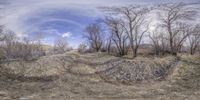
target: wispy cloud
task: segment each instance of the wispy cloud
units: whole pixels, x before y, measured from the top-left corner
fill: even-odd
[[[34,33],[39,32],[45,32],[45,34],[49,34],[50,35],[55,34],[50,38],[53,38],[53,36],[57,35],[57,36],[67,31],[68,31],[72,32],[74,37],[77,35],[79,41],[81,31],[85,25],[96,18],[101,17],[103,14],[96,7],[103,6],[125,5],[136,4],[142,4],[146,5],[158,3],[182,2],[190,3],[194,3],[200,1],[198,0],[1,0],[0,3],[0,8],[2,8],[0,15],[1,17],[0,22],[1,26],[3,24],[7,28],[15,32],[20,36],[24,36],[24,34]]]
[[[42,14],[51,12],[53,13],[59,10],[60,9],[68,11],[71,11],[68,13],[74,13],[79,14],[76,16],[89,16],[96,17],[100,15],[100,13],[96,8],[96,7],[101,6],[123,5],[128,4],[138,4],[153,3],[172,2],[172,0],[151,0],[151,2],[148,0],[86,0],[37,0],[8,0],[4,1],[1,1],[0,4],[3,5],[7,5],[3,7],[5,12],[1,13],[3,17],[4,18],[0,20],[0,24],[4,24],[6,25],[8,29],[12,29],[14,31],[19,34],[26,33],[26,32],[37,28],[38,24],[42,24],[51,21],[56,21],[54,20],[61,21],[66,21],[73,24],[81,25],[80,23],[76,22],[74,22],[71,18],[70,20],[66,19],[58,19],[47,16],[47,18],[39,14]],[[42,20],[38,23],[32,23],[34,24],[28,23],[28,24],[24,22],[34,16],[37,17]],[[182,2],[189,2],[187,1],[194,2],[198,0],[196,0],[173,0],[173,2],[177,1]]]

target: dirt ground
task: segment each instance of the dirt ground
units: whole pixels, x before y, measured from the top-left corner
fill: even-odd
[[[92,54],[82,55],[74,53],[69,53],[71,54],[48,56],[49,57],[43,57],[36,61],[30,62],[26,62],[21,69],[22,64],[18,62],[11,62],[8,64],[1,64],[0,85],[0,100],[200,100],[200,66],[199,64],[200,60],[198,56],[181,56],[181,57],[177,64],[170,73],[164,79],[160,80],[154,80],[142,81],[136,82],[130,85],[114,82],[114,83],[106,81],[98,74],[96,74],[98,68],[96,68],[95,64],[100,63],[104,63],[108,61],[117,61],[119,58],[111,56],[99,54]],[[67,66],[71,63],[66,63],[60,64],[62,60],[58,57],[70,57],[76,61],[79,60],[83,62],[93,62],[93,64],[77,63],[75,62],[76,67],[72,66],[73,68],[69,71],[60,71],[64,65]],[[17,72],[7,73],[4,72],[9,70],[14,70]],[[19,70],[26,69],[30,70],[24,70],[23,73],[15,70]],[[152,58],[150,59],[159,60],[156,58]],[[4,70],[6,66],[7,70]]]

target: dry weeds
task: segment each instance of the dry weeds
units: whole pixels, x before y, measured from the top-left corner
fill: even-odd
[[[195,58],[195,63],[191,60],[184,57],[177,63],[176,59],[172,57],[156,58],[151,59],[147,58],[143,59],[141,58],[134,59],[136,60],[120,59],[115,57],[103,56],[94,58],[97,55],[84,55],[74,56],[70,54],[65,54],[67,55],[62,55],[43,57],[33,62],[25,62],[23,68],[26,70],[20,72],[21,68],[17,69],[16,67],[20,67],[20,62],[12,62],[1,67],[0,78],[0,100],[187,100],[199,100],[200,96],[200,89],[199,91],[200,81],[199,79],[200,75],[200,66],[196,62],[200,62],[200,61]],[[123,79],[128,82],[132,82],[129,85],[121,84],[122,80],[115,80],[114,78],[118,77],[117,75]],[[68,65],[72,65],[69,71],[64,71],[64,73],[60,73],[63,67],[68,67]],[[70,58],[68,56],[73,57],[62,63],[58,61],[61,58],[66,57]],[[149,81],[143,82],[135,82],[137,76],[140,79],[149,79]],[[109,80],[114,80],[115,84],[105,81],[105,76],[102,80],[103,75],[107,76]],[[161,81],[154,81],[161,77],[165,77],[165,79]],[[126,73],[130,73],[132,78],[127,78]],[[110,67],[113,70],[109,72]],[[122,73],[124,74],[119,74],[121,69]],[[161,72],[156,74],[156,71]],[[169,73],[169,75],[165,74]]]

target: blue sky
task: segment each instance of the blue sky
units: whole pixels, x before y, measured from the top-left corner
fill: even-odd
[[[60,37],[64,37],[69,43],[73,47],[77,47],[79,43],[80,43],[84,42],[83,35],[82,37],[84,27],[88,24],[93,22],[97,19],[101,18],[103,15],[97,8],[97,7],[102,6],[108,6],[134,4],[149,5],[153,4],[166,3],[174,3],[178,2],[193,3],[200,3],[200,0],[0,0],[1,15],[2,17],[0,20],[0,24],[4,25],[9,29],[13,31],[20,37],[24,37],[26,36],[33,37],[38,34],[42,34],[43,38],[43,42],[47,43],[48,44],[53,44],[55,38]]]

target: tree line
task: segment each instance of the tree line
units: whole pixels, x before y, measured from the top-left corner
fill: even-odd
[[[29,38],[25,37],[22,39],[18,38],[15,33],[9,30],[5,30],[5,29],[2,25],[0,28],[0,60],[12,60],[17,59],[30,60],[34,58],[39,57],[44,55],[44,49],[43,51],[41,40],[38,38],[34,39],[36,40],[32,40]]]
[[[182,3],[176,4],[165,4],[154,7],[135,6],[111,7],[103,7],[99,8],[106,16],[100,21],[90,24],[86,26],[84,32],[84,36],[87,41],[87,44],[81,44],[78,48],[78,52],[103,52],[114,53],[119,56],[123,56],[131,53],[133,57],[137,57],[139,49],[143,46],[144,42],[148,43],[149,46],[151,46],[151,51],[156,55],[163,55],[167,54],[176,55],[180,52],[188,52],[192,55],[199,52],[200,44],[200,23],[194,21],[198,18],[197,14],[196,9],[192,8],[187,5]],[[44,45],[42,42],[42,37],[40,33],[34,39],[26,37],[22,38],[18,38],[14,32],[7,30],[2,26],[0,28],[0,59],[18,59],[18,58],[26,60],[42,56],[47,54],[46,50],[44,50]],[[52,54],[60,54],[65,52],[71,49],[65,39],[60,37],[56,39],[53,47],[47,51]],[[152,27],[151,23],[156,21],[157,23],[153,30],[151,29]],[[156,18],[156,20],[151,21],[151,18]]]
[[[44,56],[48,54],[60,54],[64,53],[69,50],[71,50],[67,42],[64,38],[60,37],[56,38],[54,43],[53,46],[47,45],[44,44],[42,40],[43,38],[42,34],[35,34],[35,36],[29,37],[18,37],[17,34],[12,31],[8,30],[3,26],[1,26],[0,29],[0,60],[4,61],[5,60],[33,60],[38,58],[39,57]]]
[[[101,51],[105,51],[109,53],[114,50],[118,56],[122,56],[127,55],[128,51],[132,53],[133,57],[137,57],[138,53],[138,50],[142,44],[142,42],[148,41],[151,46],[152,50],[155,55],[163,55],[167,53],[173,55],[177,55],[177,53],[185,51],[193,55],[195,54],[200,46],[200,23],[195,23],[197,16],[197,12],[194,8],[188,7],[188,5],[181,3],[176,4],[165,4],[154,7],[131,6],[117,7],[102,7],[99,9],[106,14],[105,17],[101,23],[97,22],[90,24],[86,27],[84,31],[84,35],[86,38],[89,48],[97,52]],[[157,23],[155,29],[151,30],[151,26],[152,20],[149,18],[156,18]],[[81,44],[79,50],[82,47],[86,47]],[[186,50],[183,48],[187,48]]]

